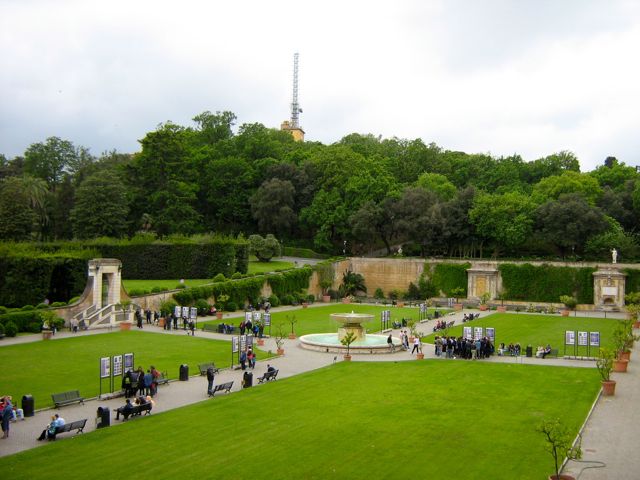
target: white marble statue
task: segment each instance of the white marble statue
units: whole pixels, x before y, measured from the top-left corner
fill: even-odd
[[[612,263],[615,264],[617,263],[617,251],[615,248],[611,250],[612,258]]]

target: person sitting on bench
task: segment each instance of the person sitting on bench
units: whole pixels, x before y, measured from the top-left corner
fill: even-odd
[[[116,410],[117,414],[116,416],[116,420],[119,420],[119,416],[122,414],[124,420],[127,420],[129,416],[130,416],[132,412],[134,407],[133,406],[130,399],[126,399],[126,403],[124,406],[120,407]]]
[[[547,344],[545,348],[544,349],[542,356],[543,359],[548,355],[550,354],[552,349],[550,345],[551,344]]]
[[[36,440],[41,441],[46,438],[50,440],[55,440],[57,432],[57,428],[65,425],[65,420],[57,414],[56,414],[51,417],[51,421],[49,425],[43,430],[41,434]]]

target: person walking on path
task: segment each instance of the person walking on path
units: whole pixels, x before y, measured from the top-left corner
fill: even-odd
[[[215,372],[212,366],[209,366],[206,373],[207,377],[208,385],[207,392],[208,396],[212,396],[213,385],[215,377]]]
[[[387,339],[387,343],[391,352],[394,352],[395,350],[395,346],[393,342],[392,334],[389,334],[388,338]]]
[[[9,437],[10,426],[10,422],[13,415],[13,406],[11,402],[12,396],[5,396],[2,400],[2,406],[1,425],[3,433],[2,439],[5,439]]]
[[[411,352],[412,355],[415,352],[420,353],[420,346],[421,342],[419,336],[416,336],[414,339],[413,344],[413,348]]]

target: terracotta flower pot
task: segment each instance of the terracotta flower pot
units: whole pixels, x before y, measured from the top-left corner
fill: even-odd
[[[44,330],[43,332],[42,330],[43,340],[50,340],[53,334],[53,332],[49,330]]]
[[[405,303],[403,302],[398,302],[397,305],[398,308],[403,308],[405,307]]]
[[[260,346],[264,346],[265,341],[263,340],[265,339],[259,338],[257,341],[257,345]]]
[[[482,311],[487,311],[488,309],[488,305],[482,304],[480,305],[479,306],[479,310]]]
[[[284,355],[284,349],[282,348],[278,348],[277,351],[277,355]]]
[[[330,303],[331,299],[332,298],[328,295],[323,295],[322,297],[322,301],[325,303]]]
[[[457,304],[453,304],[453,308],[455,311],[459,311],[463,310],[463,304],[459,303],[455,303]]]
[[[351,302],[352,301],[348,298],[343,298],[342,301],[343,304],[350,304]]]
[[[498,310],[496,311],[502,313],[506,312],[507,308],[506,306],[498,306],[496,310]]]
[[[565,474],[561,474],[558,476],[554,475],[556,474],[548,476],[549,480],[575,480],[575,477],[571,475]]]
[[[601,381],[602,388],[602,392],[604,396],[612,396],[615,394],[615,390],[616,382],[614,381],[608,380],[610,381]]]
[[[223,312],[216,312],[216,318],[218,319],[222,319],[223,317]]]
[[[304,302],[302,304],[303,309],[308,308],[308,303]]]
[[[344,361],[350,361],[352,360],[352,356],[349,354],[350,355],[345,354],[344,357]]]
[[[629,351],[619,351],[617,354],[617,358],[620,360],[625,360],[630,361],[630,356],[631,352]]]
[[[293,340],[297,339],[296,338],[296,337],[295,333],[291,333],[288,335],[288,339]]]
[[[627,372],[627,368],[629,361],[625,359],[615,359],[613,363],[613,368],[614,372],[622,373]]]
[[[423,360],[424,358],[424,353],[420,353],[422,352],[418,353],[417,354],[417,360]]]
[[[570,310],[566,309],[564,310],[562,310],[561,314],[564,318],[565,317],[569,316]]]
[[[125,331],[130,330],[132,324],[129,322],[121,322],[120,325],[120,330]]]

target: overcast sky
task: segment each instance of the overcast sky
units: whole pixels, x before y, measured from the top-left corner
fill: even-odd
[[[640,165],[640,1],[630,0],[553,0],[295,1],[139,1],[0,0],[0,152],[9,157],[21,155],[30,144],[54,135],[89,148],[95,156],[106,150],[139,151],[139,139],[167,119],[185,126],[200,112],[230,110],[238,116],[238,124],[258,122],[274,128],[290,116],[294,51],[300,54],[299,101],[304,112],[299,119],[308,139],[330,144],[353,132],[429,141],[447,149],[502,156],[517,153],[528,161],[562,150],[571,150],[579,157],[583,171],[594,169],[610,154],[631,165]]]

